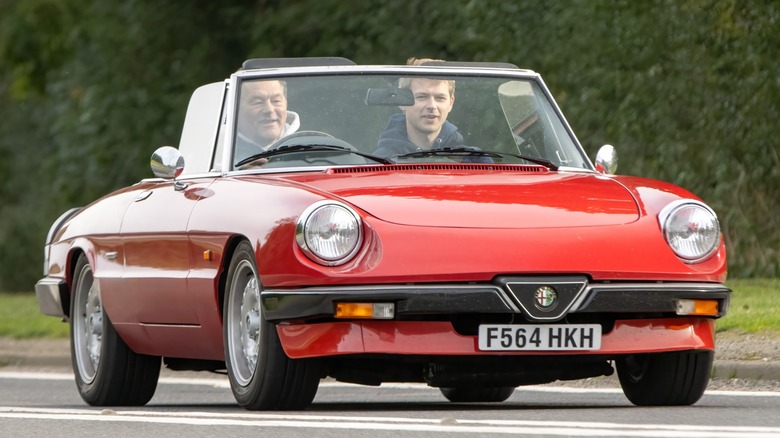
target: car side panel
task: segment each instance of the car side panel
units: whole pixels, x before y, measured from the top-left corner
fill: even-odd
[[[84,208],[58,231],[50,250],[49,276],[62,278],[72,285],[71,270],[75,261],[73,254],[78,251],[85,253],[92,268],[94,277],[101,289],[101,295],[105,296],[105,291],[109,291],[121,283],[121,278],[124,271],[124,252],[119,234],[123,216],[127,208],[133,201],[137,195],[136,187],[131,187],[113,193]]]
[[[231,235],[227,233],[218,234],[214,233],[194,233],[190,232],[190,258],[192,265],[186,282],[194,310],[200,324],[200,331],[196,337],[187,337],[185,341],[180,340],[179,345],[191,345],[191,349],[184,351],[174,357],[190,357],[197,352],[199,358],[215,360],[222,360],[224,351],[222,332],[222,316],[219,292],[220,275],[224,274],[222,268],[224,260],[225,248]]]
[[[280,230],[288,230],[294,214],[319,197],[296,188],[263,179],[258,184],[226,178],[218,178],[208,185],[191,182],[189,187],[179,196],[167,189],[153,195],[167,209],[177,208],[177,213],[167,213],[169,224],[159,218],[150,224],[146,209],[130,209],[123,230],[124,246],[130,250],[123,294],[114,295],[112,314],[123,315],[118,328],[125,341],[137,352],[173,357],[218,360],[223,360],[222,322],[219,283],[230,256],[225,247],[231,239],[245,239],[258,248],[262,258],[292,243],[292,239],[284,239],[285,245],[274,237]],[[187,232],[175,233],[184,217],[182,211],[187,211],[186,223],[181,229]],[[277,264],[278,260],[270,260],[265,263]],[[166,255],[175,248],[176,254]]]
[[[197,324],[143,323],[125,323],[120,326],[122,337],[134,351],[152,355],[183,358],[214,360],[223,360],[224,354],[221,311],[219,303],[219,283],[225,248],[230,234],[196,233],[188,237],[188,259],[192,262],[186,278],[186,296],[180,304],[189,308],[189,316],[197,320]]]
[[[104,305],[118,332],[133,350],[139,353],[159,355],[170,355],[176,352],[193,350],[195,357],[199,356],[196,348],[181,341],[188,339],[198,339],[202,329],[196,310],[196,301],[192,297],[188,288],[188,278],[191,266],[189,238],[186,231],[191,211],[200,198],[199,194],[206,189],[213,179],[183,180],[186,188],[179,190],[172,181],[152,183],[140,186],[137,197],[125,213],[121,229],[121,240],[124,251],[124,269],[121,280],[102,290]]]

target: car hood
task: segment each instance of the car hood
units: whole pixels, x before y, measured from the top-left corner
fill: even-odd
[[[484,173],[453,173],[393,172],[383,173],[332,175],[299,175],[295,180],[318,190],[328,192],[384,221],[403,225],[476,228],[539,228],[618,225],[636,221],[640,215],[636,201],[624,186],[608,177],[590,173],[543,172],[538,174]]]

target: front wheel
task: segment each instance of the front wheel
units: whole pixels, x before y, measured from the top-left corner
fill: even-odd
[[[629,355],[616,360],[616,366],[620,383],[626,397],[634,404],[640,406],[668,406],[691,405],[697,402],[703,394],[708,384],[714,355],[714,351],[704,350],[673,352]]]
[[[78,391],[83,400],[92,406],[143,406],[154,396],[158,380],[161,366],[161,357],[138,354],[132,351],[118,335],[103,307],[98,282],[94,279],[92,270],[85,256],[81,255],[77,262],[75,269],[70,314],[71,359]]]
[[[250,243],[242,242],[233,254],[227,276],[223,313],[223,331],[226,363],[232,391],[238,404],[249,410],[282,410],[303,409],[311,403],[317,391],[320,377],[317,362],[313,360],[296,360],[288,358],[282,348],[275,326],[264,319],[260,298],[261,285],[257,274],[254,254]]]
[[[515,387],[444,387],[439,389],[443,395],[451,402],[502,402],[508,399],[513,394]]]

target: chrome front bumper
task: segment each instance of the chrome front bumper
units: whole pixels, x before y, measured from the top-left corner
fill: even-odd
[[[69,319],[65,309],[69,309],[70,304],[67,286],[64,280],[51,278],[47,277],[42,279],[36,283],[35,288],[36,295],[41,313],[48,316],[59,317],[65,319]]]

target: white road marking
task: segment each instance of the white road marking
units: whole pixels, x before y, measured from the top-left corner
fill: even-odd
[[[31,419],[65,421],[98,421],[159,424],[175,424],[201,426],[228,426],[365,430],[459,433],[522,434],[540,436],[616,436],[665,438],[671,435],[684,438],[725,437],[766,438],[780,436],[780,428],[643,424],[625,424],[593,422],[491,420],[475,420],[450,418],[434,419],[390,417],[319,415],[269,414],[246,411],[231,413],[130,411],[91,408],[77,409],[66,409],[11,407],[0,406],[0,418],[13,419]],[[60,381],[71,381],[74,375],[68,373],[49,373],[0,371],[0,379],[18,379]],[[572,393],[623,393],[619,388],[601,388],[595,389],[546,386],[521,387],[521,392]],[[162,377],[160,384],[201,385],[218,388],[229,388],[228,378],[194,378]],[[767,397],[780,397],[780,392],[708,391],[706,395]],[[390,389],[402,389],[437,390],[423,384],[390,383],[381,386]],[[336,388],[357,386],[338,382],[324,381],[320,386]]]
[[[523,386],[517,391],[527,392],[563,393],[578,394],[592,393],[613,394],[622,394],[622,390],[618,388],[583,388],[548,386]],[[209,377],[197,378],[175,377],[161,377],[158,382],[162,384],[198,385],[219,388],[230,388],[227,378],[213,378]],[[65,373],[24,372],[8,371],[0,371],[0,379],[10,379],[49,380],[70,381],[74,378],[73,374]],[[780,392],[762,391],[738,391],[708,390],[704,395],[763,397],[780,397]],[[380,387],[392,389],[424,389],[437,390],[421,383],[384,383]],[[320,388],[354,388],[360,385],[331,381],[320,382]]]
[[[89,421],[206,426],[226,426],[300,428],[399,431],[454,433],[529,434],[537,436],[618,436],[641,437],[667,437],[671,435],[686,438],[724,437],[767,438],[780,436],[780,428],[643,424],[639,425],[596,422],[492,420],[476,420],[445,418],[441,419],[417,419],[390,417],[364,417],[346,416],[263,414],[247,412],[243,413],[118,411],[107,409],[56,409],[42,408],[0,407],[0,418],[66,421]]]

